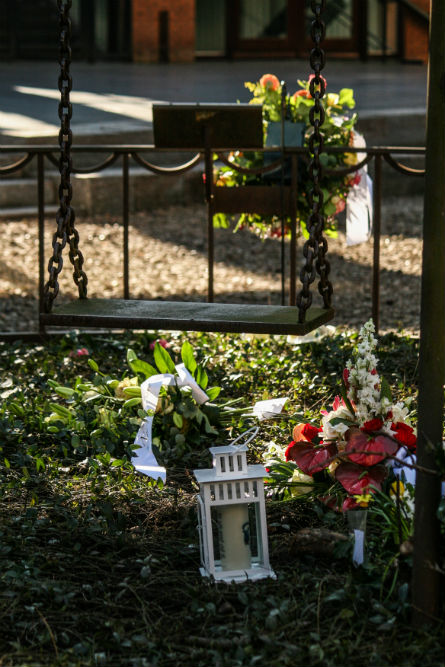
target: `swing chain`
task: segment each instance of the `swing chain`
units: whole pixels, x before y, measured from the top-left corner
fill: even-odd
[[[44,288],[44,306],[45,312],[50,312],[54,301],[59,291],[58,277],[63,267],[62,253],[67,243],[69,244],[69,257],[74,269],[73,275],[74,281],[78,287],[79,297],[86,298],[87,292],[87,277],[82,269],[83,263],[83,257],[78,247],[79,235],[74,225],[75,213],[71,205],[72,193],[72,186],[70,180],[72,168],[71,148],[72,142],[72,132],[70,126],[70,122],[72,115],[72,106],[70,100],[70,93],[72,89],[72,79],[70,74],[71,54],[70,40],[71,36],[71,22],[69,13],[73,0],[57,0],[59,14],[60,44],[59,58],[60,70],[58,85],[61,95],[58,111],[60,122],[60,129],[58,137],[60,150],[59,167],[60,174],[59,197],[60,206],[56,215],[57,228],[53,236],[52,243],[53,253],[49,260],[48,266],[49,278]]]
[[[324,145],[324,139],[321,130],[325,117],[325,113],[322,100],[326,90],[326,82],[321,72],[325,65],[326,59],[325,53],[320,45],[325,36],[326,28],[322,17],[326,4],[326,0],[311,0],[311,7],[314,17],[311,26],[311,35],[314,45],[310,54],[310,65],[315,73],[310,77],[309,88],[314,103],[309,112],[309,117],[313,130],[308,142],[311,155],[311,161],[308,169],[312,184],[312,188],[308,195],[308,203],[312,212],[308,222],[309,239],[304,243],[303,252],[306,261],[300,272],[300,279],[303,287],[297,297],[297,305],[299,309],[299,321],[304,323],[306,310],[311,306],[312,298],[310,287],[315,278],[317,272],[320,277],[318,288],[327,309],[330,305],[333,289],[328,277],[330,270],[330,265],[325,256],[327,251],[327,242],[323,235],[325,223],[323,211],[324,198],[321,186],[322,170],[320,158]]]

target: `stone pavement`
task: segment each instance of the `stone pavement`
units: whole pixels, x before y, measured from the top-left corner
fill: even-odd
[[[151,119],[151,102],[156,101],[193,102],[247,102],[250,94],[244,87],[244,81],[256,81],[263,73],[270,72],[287,81],[289,92],[293,92],[298,78],[306,79],[310,71],[309,63],[302,60],[246,60],[242,61],[199,61],[187,64],[84,63],[75,61],[71,67],[73,90],[71,97],[73,104],[72,126],[75,140],[94,136],[99,141],[126,142],[146,142],[150,139]],[[344,86],[354,88],[358,114],[369,132],[375,128],[376,137],[381,137],[380,143],[423,143],[427,66],[375,61],[365,63],[333,60],[329,61],[329,55],[324,74],[328,82],[328,90],[337,91]],[[16,61],[9,63],[0,63],[0,143],[22,143],[29,140],[50,143],[56,138],[58,130],[57,110],[59,93],[57,87],[58,63]],[[376,143],[372,137],[367,143]]]

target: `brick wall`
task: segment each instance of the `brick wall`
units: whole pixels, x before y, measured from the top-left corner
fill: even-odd
[[[428,61],[428,24],[407,9],[405,11],[404,38],[404,58],[407,60],[412,60],[426,62]],[[430,4],[430,0],[412,0],[413,3],[426,12],[429,12]]]
[[[186,62],[194,60],[195,56],[195,0],[133,0],[132,7],[133,53],[133,60],[139,62],[159,62],[160,48],[160,24],[159,17],[161,12],[168,11],[168,33],[169,61],[174,62]]]

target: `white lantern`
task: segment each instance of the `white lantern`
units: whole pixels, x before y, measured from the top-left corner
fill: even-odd
[[[200,490],[197,496],[201,558],[200,572],[204,576],[212,576],[216,581],[237,582],[268,577],[277,578],[269,564],[268,544],[263,479],[267,473],[263,465],[247,465],[247,444],[223,446],[209,448],[213,458],[213,469],[194,470],[194,474],[200,486]]]

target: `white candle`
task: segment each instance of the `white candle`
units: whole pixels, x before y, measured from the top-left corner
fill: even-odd
[[[251,565],[251,556],[249,542],[249,523],[248,506],[245,504],[229,505],[219,509],[219,535],[221,566],[223,571],[232,570],[243,570],[250,569]]]

